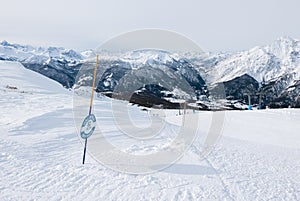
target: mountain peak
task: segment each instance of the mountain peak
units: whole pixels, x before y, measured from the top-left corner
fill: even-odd
[[[300,51],[300,45],[299,41],[288,36],[283,36],[274,41],[272,44],[265,46],[265,48],[264,48],[268,53],[272,54],[281,60],[287,60],[289,59],[292,52],[296,52]]]
[[[282,36],[278,38],[275,42],[283,42],[286,43],[299,41],[289,36]]]
[[[271,44],[270,46],[273,46],[275,48],[287,48],[287,47],[291,48],[297,46],[297,42],[299,41],[291,37],[287,36],[283,36],[281,37],[280,37]]]
[[[124,61],[133,61],[131,62],[146,64],[159,62],[160,63],[165,64],[169,62],[173,62],[173,61],[175,58],[173,54],[163,50],[144,49],[140,50],[138,50],[127,53],[123,58]]]
[[[11,45],[10,44],[8,41],[4,40],[2,41],[1,41],[0,45],[5,46]]]

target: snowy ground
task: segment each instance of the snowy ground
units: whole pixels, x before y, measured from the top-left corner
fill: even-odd
[[[178,162],[172,166],[157,173],[142,175],[133,175],[116,172],[94,161],[91,156],[87,154],[86,165],[81,164],[83,147],[74,125],[72,106],[72,93],[64,89],[57,83],[29,70],[24,69],[20,64],[0,61],[0,123],[1,127],[0,138],[0,200],[169,200],[300,200],[300,123],[300,111],[295,109],[226,112],[223,134],[212,151],[205,159],[200,157],[196,146],[192,146]],[[99,110],[105,110],[105,100],[99,99],[95,103]],[[199,113],[201,120],[210,119],[211,112]],[[174,121],[178,118],[174,115]]]

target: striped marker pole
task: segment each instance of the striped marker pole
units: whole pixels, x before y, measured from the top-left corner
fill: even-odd
[[[98,66],[98,55],[96,55],[96,63],[93,74],[92,92],[91,98],[90,100],[89,113],[87,117],[87,118],[91,116],[92,115],[94,117],[91,112],[92,112],[92,107],[94,96],[94,92],[96,79],[96,75]],[[83,159],[82,164],[86,163],[85,162],[86,151],[87,145],[87,140],[88,138],[91,134],[90,135],[85,137],[84,139],[85,139],[84,151],[83,155]],[[84,122],[83,125],[85,122],[84,120]],[[93,133],[93,130],[92,131]]]

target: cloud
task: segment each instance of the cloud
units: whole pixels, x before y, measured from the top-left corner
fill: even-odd
[[[289,0],[277,2],[269,0],[263,1],[256,0],[250,1],[229,0],[221,1],[214,0],[210,1],[192,0],[187,1],[175,0],[167,0],[163,1],[157,0],[148,1],[132,0],[122,1],[118,0],[102,1],[92,0],[88,1],[70,0],[63,1],[55,0],[49,1],[29,0],[25,1],[10,0],[1,3],[0,22],[0,40],[13,40],[10,42],[23,42],[36,45],[55,45],[82,50],[96,47],[113,36],[126,32],[143,28],[162,28],[180,33],[190,38],[208,51],[249,49],[254,46],[268,43],[282,35],[289,35],[300,39],[300,31],[297,27],[297,21],[300,17],[298,10],[300,2],[295,0]]]

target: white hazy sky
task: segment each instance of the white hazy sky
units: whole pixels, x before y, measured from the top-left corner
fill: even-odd
[[[231,51],[248,49],[257,45],[267,44],[281,36],[289,36],[300,39],[300,0],[294,0],[188,0],[107,0],[26,0],[11,0],[7,1],[3,0],[0,5],[0,39],[15,43],[31,44],[37,46],[61,46],[77,50],[92,49],[109,39],[124,32],[145,28],[159,28],[177,32],[184,35],[194,41],[206,51]]]

